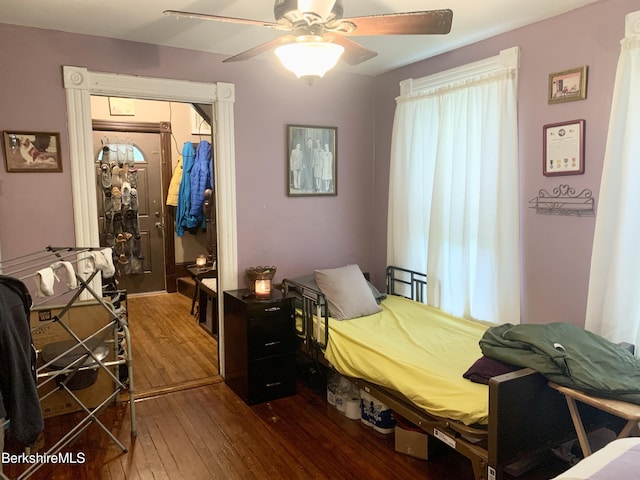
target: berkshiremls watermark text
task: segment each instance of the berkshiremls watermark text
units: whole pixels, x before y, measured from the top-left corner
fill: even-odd
[[[84,464],[86,461],[86,456],[84,452],[60,452],[53,454],[34,453],[30,454],[24,453],[16,454],[12,454],[8,452],[2,452],[2,464],[33,464],[37,463],[42,464]]]

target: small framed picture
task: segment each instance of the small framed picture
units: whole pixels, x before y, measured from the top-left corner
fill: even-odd
[[[108,99],[109,103],[110,115],[113,116],[135,116],[135,100],[131,98],[109,97]]]
[[[287,146],[288,150],[287,169],[287,196],[337,196],[337,127],[287,125]]]
[[[584,159],[584,137],[585,119],[575,120],[545,125],[543,128],[543,174],[546,176],[555,176],[583,174],[585,170]]]
[[[587,93],[587,78],[588,66],[584,66],[567,70],[560,72],[549,74],[548,99],[548,103],[553,104],[586,99]]]
[[[60,137],[59,133],[44,132],[34,132],[4,131],[4,152],[7,172],[62,172],[62,166],[60,150]]]

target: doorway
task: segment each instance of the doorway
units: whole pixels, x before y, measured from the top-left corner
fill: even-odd
[[[216,185],[216,210],[219,257],[218,262],[218,291],[236,289],[238,285],[237,234],[235,167],[235,148],[234,117],[235,85],[227,83],[207,83],[96,72],[78,66],[63,66],[64,86],[66,90],[67,110],[69,129],[69,153],[74,203],[74,221],[76,245],[97,245],[99,241],[95,184],[95,171],[92,164],[87,166],[86,159],[92,155],[92,136],[90,102],[90,94],[157,100],[173,101],[214,105],[214,129]],[[225,375],[224,354],[225,345],[223,325],[219,324],[220,374]],[[223,295],[218,295],[219,311],[223,311]]]
[[[113,248],[118,288],[127,292],[126,308],[128,313],[133,353],[136,360],[135,378],[138,395],[146,396],[179,390],[220,380],[218,364],[218,345],[216,340],[202,330],[189,311],[190,298],[176,292],[175,231],[171,209],[167,204],[168,185],[173,173],[171,139],[175,135],[181,138],[180,115],[173,118],[179,126],[173,133],[170,121],[155,122],[103,120],[93,120],[93,154],[96,184],[100,246]],[[167,102],[158,102],[135,100],[136,111],[146,111],[146,118],[164,118]],[[106,99],[92,96],[92,115],[103,119]],[[189,106],[173,104],[174,110],[187,110]]]

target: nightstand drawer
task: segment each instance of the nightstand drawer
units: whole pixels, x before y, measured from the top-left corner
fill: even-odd
[[[282,314],[260,318],[250,317],[249,322],[248,351],[250,360],[290,353],[294,353],[296,339],[293,320],[287,312],[286,316]]]
[[[248,306],[248,313],[250,317],[277,316],[287,312],[289,307],[289,299],[284,299],[280,298],[274,301],[258,301]]]
[[[296,390],[295,363],[295,354],[264,359],[250,362],[249,367],[249,395],[248,403],[253,404],[295,394]]]

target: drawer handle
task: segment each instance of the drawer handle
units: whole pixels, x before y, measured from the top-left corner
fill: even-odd
[[[272,382],[274,383],[269,383],[265,385],[265,386],[269,388],[278,386],[282,384],[282,382]]]
[[[269,347],[277,345],[281,343],[280,341],[274,341],[272,342],[264,343],[265,347]]]
[[[274,307],[265,308],[265,312],[271,312],[278,311],[282,308],[278,306],[272,306]]]

